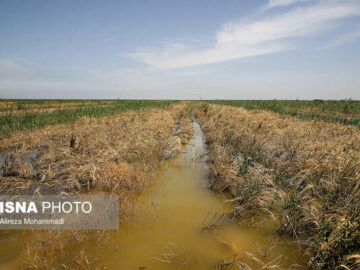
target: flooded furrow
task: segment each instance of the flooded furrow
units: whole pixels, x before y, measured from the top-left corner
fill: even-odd
[[[111,239],[106,244],[98,246],[96,241],[88,241],[79,246],[71,246],[65,261],[71,265],[73,251],[83,248],[99,256],[106,269],[203,269],[238,269],[246,266],[250,267],[241,269],[258,269],[268,264],[268,266],[278,265],[286,269],[300,265],[305,266],[307,262],[295,240],[285,236],[274,236],[278,224],[274,221],[266,220],[259,216],[247,221],[240,222],[219,222],[223,214],[231,211],[232,207],[225,194],[217,194],[210,191],[208,177],[207,154],[204,142],[204,137],[198,122],[193,122],[194,135],[190,142],[176,158],[162,162],[154,177],[154,182],[138,198],[134,203],[131,217],[127,222],[121,225],[118,231],[110,233]],[[24,241],[31,238],[31,231],[8,231],[0,234],[1,244],[0,269],[20,269],[22,265],[21,252]]]
[[[254,219],[240,224],[235,222],[223,224],[219,226],[210,226],[225,212],[230,211],[230,206],[223,195],[215,194],[208,189],[206,154],[203,134],[198,123],[193,121],[194,137],[177,158],[163,162],[156,175],[152,186],[142,194],[134,206],[134,215],[128,223],[120,226],[120,230],[112,240],[112,244],[102,252],[103,260],[107,269],[238,269],[246,265],[253,269],[257,269],[265,265],[277,265],[286,268],[296,265],[305,265],[305,260],[302,256],[299,248],[291,237],[273,237],[276,227],[275,222],[262,222],[262,225],[252,226]]]

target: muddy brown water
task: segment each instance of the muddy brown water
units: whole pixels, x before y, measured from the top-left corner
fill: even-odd
[[[255,220],[261,220],[260,216],[246,222],[237,222],[225,223],[210,230],[203,230],[204,226],[212,223],[217,217],[231,209],[231,205],[226,203],[227,197],[223,194],[215,194],[209,190],[207,176],[206,152],[203,134],[198,123],[193,121],[194,136],[190,142],[176,158],[162,163],[155,176],[153,184],[143,192],[134,204],[133,214],[127,224],[121,224],[119,230],[113,234],[110,242],[101,251],[101,257],[107,269],[154,269],[158,270],[175,269],[244,269],[236,265],[218,266],[222,263],[228,263],[234,260],[234,254],[240,263],[245,263],[253,269],[259,269],[261,265],[260,261],[265,265],[275,260],[277,264],[286,269],[295,264],[306,267],[306,258],[294,239],[287,237],[274,237],[277,226],[275,221],[260,222],[260,226],[251,226]],[[18,233],[4,237],[0,240],[0,266],[15,255],[11,251],[15,252],[23,244],[24,234]]]
[[[223,195],[215,194],[208,189],[206,154],[203,133],[198,123],[193,121],[194,136],[183,152],[177,158],[164,162],[159,169],[153,185],[141,195],[139,200],[135,205],[135,216],[127,225],[122,225],[119,232],[115,238],[112,247],[104,250],[103,254],[106,267],[111,269],[214,269],[227,258],[236,254],[237,258],[241,258],[255,270],[261,265],[248,257],[253,256],[267,263],[277,258],[279,263],[282,267],[287,268],[294,264],[305,265],[305,259],[292,238],[282,237],[277,239],[277,244],[274,248],[268,245],[272,241],[276,226],[275,222],[271,223],[267,222],[258,227],[249,227],[250,222],[241,224],[233,223],[220,226],[210,232],[203,230],[204,225],[211,223],[213,217],[218,216],[225,211],[229,211],[231,206],[224,202],[227,198]],[[239,266],[229,266],[217,269],[239,269]]]

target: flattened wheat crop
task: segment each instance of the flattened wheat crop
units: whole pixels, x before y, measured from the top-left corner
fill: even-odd
[[[186,143],[192,136],[191,120],[186,116],[186,107],[182,105],[173,105],[166,108],[149,108],[142,110],[132,110],[98,118],[83,117],[73,123],[48,126],[42,129],[14,132],[1,138],[1,146],[3,151],[10,151],[6,160],[1,167],[0,193],[5,194],[57,194],[63,192],[70,194],[81,194],[95,192],[117,193],[120,198],[120,220],[125,223],[130,210],[133,199],[149,184],[155,170],[161,160],[172,156],[181,149],[181,145]],[[24,246],[23,259],[28,267],[39,269],[53,269],[59,267],[66,269],[87,267],[91,260],[91,268],[102,263],[96,252],[97,248],[110,237],[110,232],[93,232],[81,231],[57,232],[45,231],[33,234],[31,240]]]
[[[303,119],[307,119],[322,120],[328,122],[338,123],[360,127],[360,101],[348,100],[326,100],[316,99],[311,101],[307,100],[223,100],[211,101],[211,103],[241,107],[252,110],[268,110],[282,114],[294,116]]]
[[[196,107],[195,114],[204,131],[210,153],[210,167],[212,179],[212,189],[219,191],[227,191],[233,197],[234,209],[230,216],[241,219],[261,214],[278,222],[277,234],[290,234],[309,255],[308,266],[312,269],[357,269],[359,263],[360,239],[360,135],[358,127],[317,121],[302,120],[291,116],[278,114],[273,112],[201,103]]]
[[[61,124],[73,122],[82,117],[100,117],[129,110],[133,110],[142,109],[150,107],[165,107],[175,103],[175,101],[137,100],[114,100],[110,101],[92,100],[86,101],[75,100],[71,101],[59,100],[52,100],[51,102],[48,100],[16,100],[18,101],[0,102],[0,137],[8,134],[14,131],[28,129],[34,129],[43,127],[48,125]]]

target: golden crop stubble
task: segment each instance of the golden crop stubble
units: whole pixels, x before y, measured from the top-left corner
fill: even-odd
[[[294,234],[297,238],[300,234],[316,243],[322,241],[324,231],[328,234],[347,234],[332,228],[342,228],[344,224],[351,223],[350,237],[328,237],[329,241],[325,246],[330,247],[326,249],[327,255],[323,255],[325,249],[312,245],[314,257],[312,261],[312,266],[332,267],[340,264],[343,257],[360,247],[360,241],[356,240],[356,230],[359,235],[358,219],[360,204],[360,143],[359,128],[317,121],[303,120],[266,111],[252,111],[226,106],[204,104],[197,106],[196,115],[203,127],[210,151],[214,188],[229,190],[236,199],[238,209],[236,214],[253,213],[260,211],[277,214],[280,221],[279,232]],[[328,258],[332,259],[332,265],[322,262]],[[256,175],[256,167],[264,171]],[[345,248],[346,242],[351,242],[349,249]]]

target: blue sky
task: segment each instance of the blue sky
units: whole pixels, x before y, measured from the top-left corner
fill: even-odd
[[[40,1],[0,0],[0,98],[110,98],[233,99],[311,99],[315,98],[334,99],[349,98],[360,99],[360,0],[182,0],[104,1],[78,0]]]

